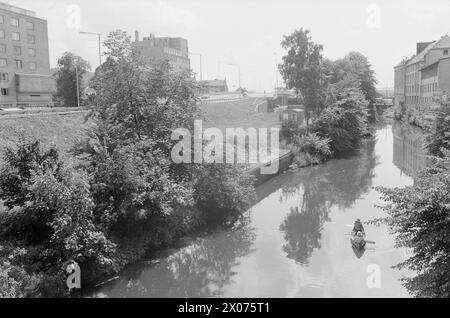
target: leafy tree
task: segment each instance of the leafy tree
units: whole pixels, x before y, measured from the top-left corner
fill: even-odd
[[[323,64],[324,71],[330,84],[335,84],[346,79],[346,77],[351,77],[358,81],[357,86],[362,92],[365,98],[368,102],[367,108],[369,112],[369,120],[373,122],[376,118],[375,103],[377,95],[375,73],[371,68],[371,65],[367,57],[358,52],[352,52],[343,58],[335,61],[326,60]]]
[[[194,121],[200,114],[195,95],[196,85],[188,73],[173,73],[168,62],[149,65],[137,52],[132,49],[130,37],[123,31],[118,30],[111,33],[105,43],[107,51],[107,60],[96,72],[93,82],[97,92],[95,105],[90,114],[96,125],[90,132],[89,138],[78,145],[73,152],[83,160],[83,166],[91,177],[91,185],[96,208],[94,213],[99,223],[116,238],[141,237],[152,246],[169,240],[180,233],[167,230],[174,227],[174,220],[178,218],[177,211],[190,209],[194,206],[211,213],[219,211],[233,215],[247,207],[247,182],[232,168],[221,166],[200,166],[176,164],[171,160],[171,151],[176,142],[171,140],[172,131],[181,127],[193,131]],[[213,181],[207,177],[216,176],[217,187],[206,190],[204,180]],[[186,226],[176,226],[182,233],[193,226],[186,223]],[[211,196],[230,198],[227,205]]]
[[[96,72],[93,82],[93,87],[97,90],[96,101],[96,106],[92,111],[91,116],[99,125],[98,131],[104,135],[110,133],[111,141],[117,143],[124,142],[130,143],[148,138],[158,143],[158,147],[164,147],[167,154],[173,143],[169,140],[173,130],[181,127],[193,130],[194,119],[200,115],[195,94],[196,84],[187,74],[171,72],[171,68],[168,61],[153,65],[148,65],[140,55],[132,50],[130,37],[123,31],[118,30],[111,33],[105,43],[107,54],[107,60]]]
[[[78,106],[77,85],[77,72],[78,74],[78,78],[80,98],[80,103],[83,96],[84,87],[83,84],[83,77],[90,68],[89,62],[74,54],[66,51],[58,61],[58,69],[55,74],[57,87],[57,96],[61,98],[64,102],[65,106],[69,107]]]
[[[435,158],[432,164],[418,175],[413,186],[400,189],[393,189],[379,188],[384,200],[390,203],[383,209],[388,213],[388,217],[374,222],[387,224],[397,235],[396,240],[397,247],[402,247],[411,249],[413,253],[407,260],[397,265],[397,268],[407,268],[415,272],[415,276],[403,280],[406,287],[415,297],[435,297],[450,298],[450,178],[450,154],[447,150],[443,159]]]
[[[436,116],[435,123],[435,127],[434,131],[428,138],[428,143],[427,147],[430,153],[435,156],[442,157],[444,156],[444,150],[450,150],[450,102],[443,102]]]
[[[305,106],[305,111],[307,126],[309,126],[310,114],[317,118],[324,106],[324,79],[322,67],[322,45],[314,43],[309,35],[310,31],[302,29],[294,31],[291,35],[285,36],[281,44],[283,48],[287,50],[287,55],[283,57],[283,63],[278,66],[288,88],[296,91],[297,95],[301,95]]]
[[[327,103],[328,107],[321,113],[319,117],[314,123],[312,130],[321,136],[331,139],[330,145],[333,152],[337,154],[357,149],[361,138],[368,134],[367,117],[367,101],[362,92],[358,87],[358,81],[355,77],[350,75],[345,77],[340,81],[334,84],[329,84],[327,92]]]

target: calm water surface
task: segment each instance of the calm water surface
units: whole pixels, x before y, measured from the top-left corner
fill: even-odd
[[[190,241],[179,247],[164,251],[153,259],[130,267],[116,280],[97,289],[95,293],[96,297],[410,297],[399,281],[402,276],[411,274],[390,268],[407,257],[407,251],[394,248],[393,237],[385,227],[366,226],[367,237],[377,243],[358,256],[352,249],[349,242],[350,225],[358,218],[367,221],[384,215],[375,205],[382,204],[373,186],[402,187],[412,185],[414,173],[425,165],[421,135],[396,125],[377,129],[376,138],[369,142],[356,154],[345,158],[333,160],[326,164],[280,175],[257,189],[259,200],[248,213],[247,220],[239,223],[233,229],[219,230]],[[381,268],[381,289],[371,289],[367,287],[368,267],[373,263]]]

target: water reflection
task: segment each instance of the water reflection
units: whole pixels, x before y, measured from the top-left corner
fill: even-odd
[[[259,199],[243,222],[231,229],[214,230],[207,234],[155,257],[148,263],[142,263],[127,269],[118,280],[99,288],[95,296],[125,297],[330,297],[408,297],[407,291],[398,281],[401,275],[390,267],[405,260],[404,252],[395,248],[393,238],[388,229],[369,226],[365,228],[369,239],[377,242],[363,253],[353,251],[350,242],[350,225],[357,217],[365,221],[381,217],[383,212],[374,205],[381,204],[378,193],[372,186],[402,187],[412,184],[412,179],[404,174],[393,164],[393,128],[387,127],[378,130],[375,138],[368,141],[357,153],[331,161],[323,165],[282,174],[259,187],[257,191]],[[367,265],[378,264],[383,272],[382,289],[367,289]]]
[[[284,232],[284,238],[287,242],[283,247],[284,252],[286,253],[288,258],[292,259],[297,263],[303,265],[308,265],[308,260],[314,250],[320,248],[321,232],[324,220],[319,213],[312,213],[300,212],[297,206],[296,208],[291,208],[291,211],[286,218],[280,227],[280,230]]]
[[[135,298],[150,297],[173,297],[177,298],[190,297],[215,297],[223,295],[223,287],[231,283],[234,274],[232,269],[239,257],[249,254],[252,250],[252,244],[255,238],[254,230],[249,225],[248,218],[230,230],[218,232],[205,238],[199,238],[184,247],[166,251],[155,260],[148,263],[142,263],[128,268],[119,280],[105,287],[95,296],[122,297],[131,297]]]
[[[418,172],[426,167],[426,153],[424,149],[424,138],[423,133],[420,129],[407,125],[405,125],[399,122],[395,122],[393,126],[394,142],[394,154],[393,159],[394,163],[402,172],[411,177],[415,177]]]
[[[355,201],[371,189],[374,172],[377,162],[377,157],[374,151],[376,139],[372,138],[356,153],[351,154],[346,158],[335,160],[322,166],[315,167],[302,170],[282,187],[282,193],[281,202],[301,193],[299,205],[292,207],[280,227],[286,241],[283,249],[289,258],[302,265],[308,265],[308,260],[314,250],[321,248],[321,233],[324,223],[329,221],[330,208],[335,205],[344,210],[351,208]],[[364,253],[357,252],[356,257],[361,258]]]

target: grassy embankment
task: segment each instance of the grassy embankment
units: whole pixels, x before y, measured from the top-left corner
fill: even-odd
[[[32,116],[20,118],[0,118],[0,165],[2,160],[1,158],[4,147],[12,145],[19,140],[20,136],[31,136],[35,138],[40,139],[45,146],[55,145],[64,155],[70,149],[75,141],[83,138],[86,134],[86,130],[89,126],[89,122],[85,123],[84,120],[85,115],[81,113],[76,114],[58,115],[46,115]],[[219,128],[225,137],[226,128],[264,128],[279,127],[278,115],[274,113],[255,113],[255,99],[249,99],[244,101],[212,104],[202,104],[201,107],[204,117],[203,124],[204,129],[212,127]]]

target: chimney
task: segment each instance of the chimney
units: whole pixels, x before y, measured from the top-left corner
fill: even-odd
[[[426,47],[433,43],[434,42],[419,42],[418,44],[417,42],[417,46],[416,53],[417,55],[421,53]]]
[[[137,31],[135,31],[135,42],[139,42],[139,32]]]

